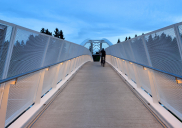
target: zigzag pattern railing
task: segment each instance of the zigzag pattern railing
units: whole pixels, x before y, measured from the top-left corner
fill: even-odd
[[[134,38],[120,43],[109,47],[106,50],[107,56],[107,61],[111,63],[130,79],[136,83],[138,88],[142,88],[151,95],[155,103],[161,103],[171,111],[175,115],[182,120],[182,78],[182,23],[178,23],[143,35]]]
[[[92,61],[92,59],[90,51],[84,47],[73,43],[50,36],[9,23],[4,21],[0,21],[0,128],[6,126],[15,119],[23,112],[33,104],[39,104],[43,95],[52,88],[56,88],[57,84],[62,80],[63,82],[67,75],[78,69],[81,65],[88,61]]]

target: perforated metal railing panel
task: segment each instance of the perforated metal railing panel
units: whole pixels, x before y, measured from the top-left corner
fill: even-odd
[[[42,95],[46,93],[50,88],[51,90],[51,86],[53,82],[55,75],[56,70],[56,66],[51,66],[53,67],[50,67],[48,71],[45,71],[44,81],[43,84],[42,91]]]
[[[182,82],[181,84],[177,84],[175,77],[165,74],[155,71],[154,70],[155,79],[156,77],[157,85],[158,93],[160,98],[160,102],[172,111],[181,118],[182,118]]]
[[[8,102],[6,118],[6,122],[9,122],[16,118],[18,114],[19,115],[20,114],[33,103],[37,89],[39,78],[40,72],[34,72],[36,73],[29,74],[29,75],[18,78],[16,85],[12,85],[10,86]]]
[[[63,42],[58,39],[51,38],[47,49],[46,58],[45,56],[44,66],[49,65],[53,63],[55,63],[59,62],[58,59],[60,53],[63,43]]]
[[[182,75],[182,63],[178,46],[176,36],[174,30],[174,28],[171,28],[161,31],[148,35],[145,36],[146,43],[150,57],[151,62],[153,67],[165,71],[176,74],[181,75]]]
[[[48,38],[48,37],[40,35],[41,34],[35,34],[35,33],[20,29],[17,29],[16,35],[14,43],[13,50],[10,63],[8,74],[8,77],[10,77],[23,73],[40,68],[42,63],[42,59]]]
[[[53,84],[57,84],[64,76],[65,67],[65,63],[69,60],[71,60],[71,64],[68,66],[72,66],[74,61],[70,59],[72,59],[75,57],[79,58],[79,62],[77,63],[77,67],[83,63],[83,62],[91,60],[91,54],[89,50],[82,46],[44,34],[19,26],[9,23],[0,20],[0,80],[4,82],[4,84],[0,84],[0,106],[1,108],[1,103],[4,92],[4,85],[9,87],[10,85],[9,94],[7,109],[6,113],[6,117],[1,117],[1,118],[6,118],[5,126],[6,126],[34,103],[35,103],[35,99],[40,98],[38,94],[39,92],[42,97],[48,90],[50,90]],[[63,63],[56,78],[58,79],[56,83],[54,78],[59,64],[57,63]],[[49,66],[49,70],[45,72],[44,78],[41,77],[43,70]],[[40,83],[38,82],[43,78],[42,91],[38,88]],[[73,68],[68,67],[66,71],[68,74],[72,70],[76,68],[76,66]],[[9,85],[11,84],[7,83],[13,80],[15,84]],[[4,101],[3,104],[7,104]]]
[[[8,49],[10,42],[12,31],[12,26],[3,24],[0,24],[0,80],[4,78],[2,78],[3,76],[3,72],[5,67],[5,63],[7,55]]]
[[[148,93],[152,94],[150,84],[148,73],[148,71],[143,69],[143,67],[139,65],[135,65],[137,68],[139,74],[138,74],[140,82],[141,85],[143,89],[145,89]]]
[[[131,40],[131,45],[134,57],[134,60],[139,63],[146,65],[148,65],[149,66],[145,50],[142,39],[143,38],[139,37],[138,38]]]
[[[182,78],[182,23],[178,23],[180,24],[175,24],[149,33],[120,43],[107,48],[106,51],[107,55],[111,55],[109,62],[110,61],[116,68],[115,62],[113,58],[117,59],[120,58],[121,64],[120,62],[121,71],[134,81],[136,82],[135,74],[134,70],[129,62],[132,62],[137,68],[137,75],[140,82],[141,87],[151,95],[156,95],[157,101],[162,103],[168,109],[175,114],[182,120],[182,100],[181,102],[182,96],[182,80],[179,78]],[[149,71],[155,72],[151,74]],[[119,47],[120,51],[117,51]],[[153,99],[156,96],[152,96]],[[152,93],[152,88],[154,89]]]

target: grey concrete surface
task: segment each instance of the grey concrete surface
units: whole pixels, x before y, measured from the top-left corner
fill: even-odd
[[[107,63],[105,67],[100,67],[100,63],[96,62],[89,62],[83,66],[65,88],[47,109],[39,118],[32,127],[35,128],[158,128],[163,127],[150,112],[131,91],[128,87],[117,74]]]

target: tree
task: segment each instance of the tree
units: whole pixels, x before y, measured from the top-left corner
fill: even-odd
[[[135,34],[135,37],[137,37],[137,34]]]
[[[55,33],[54,36],[55,37],[59,38],[59,29],[57,27],[54,32]]]
[[[47,29],[46,28],[45,34],[50,35],[52,36],[52,32],[51,32]]]
[[[119,38],[117,43],[120,43],[120,39]]]
[[[127,36],[125,39],[126,42],[127,38]]]
[[[130,35],[128,39],[131,39]]]
[[[59,33],[59,38],[64,40],[65,39],[63,33],[61,29]]]
[[[45,29],[43,27],[40,32],[43,33],[45,33]]]

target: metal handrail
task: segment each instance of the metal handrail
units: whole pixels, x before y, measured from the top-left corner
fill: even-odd
[[[153,70],[163,73],[168,75],[182,79],[182,76],[178,75],[168,72],[158,69],[145,65],[139,63],[129,60],[119,57],[111,55],[112,54],[107,54],[117,58],[119,58],[123,60],[131,62],[141,66],[146,67]]]
[[[23,76],[36,72],[49,67],[56,65],[60,63],[62,63],[72,59],[75,58],[85,55],[89,55],[88,54],[85,54],[75,57],[62,61],[49,65],[36,69],[31,71],[16,75],[2,80],[0,80],[0,84],[4,83],[11,80],[16,79]]]

